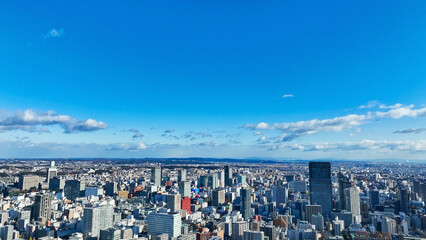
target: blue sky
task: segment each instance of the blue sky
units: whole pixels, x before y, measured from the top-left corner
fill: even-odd
[[[426,151],[426,67],[426,18],[424,1],[386,1],[332,1],[326,2],[276,1],[259,2],[242,1],[130,1],[125,4],[108,1],[42,1],[2,1],[0,6],[0,144],[1,157],[214,157],[300,159],[333,158],[344,159],[424,159]]]

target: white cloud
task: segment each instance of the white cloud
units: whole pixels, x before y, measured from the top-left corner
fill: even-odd
[[[426,116],[426,107],[418,109],[411,109],[415,106],[413,105],[407,105],[409,106],[404,106],[396,108],[393,109],[386,112],[376,112],[376,116],[380,118],[392,118],[396,119],[404,117],[422,117]]]
[[[258,143],[263,144],[269,143],[269,141],[266,136],[261,136],[257,141]]]
[[[60,115],[53,111],[41,112],[37,112],[31,109],[28,109],[23,112],[18,111],[12,114],[0,116],[0,132],[8,131],[12,130],[33,131],[38,131],[47,132],[48,130],[43,127],[37,130],[37,127],[44,126],[55,125],[59,125],[64,129],[64,133],[73,133],[93,131],[107,128],[108,126],[106,123],[92,119],[83,120],[79,120],[70,116],[66,115]]]
[[[278,130],[285,133],[281,138],[281,141],[291,141],[302,136],[325,132],[339,132],[350,129],[355,128],[356,131],[360,131],[359,126],[367,123],[368,120],[384,118],[392,118],[397,119],[403,117],[422,117],[426,116],[426,108],[413,109],[414,105],[404,106],[400,104],[396,104],[391,106],[386,107],[392,109],[384,112],[379,111],[365,114],[351,114],[341,117],[337,117],[330,119],[318,120],[320,119],[314,119],[306,121],[291,122],[285,123],[278,123],[270,124],[263,122],[256,124],[247,124],[242,127],[252,130]]]
[[[382,151],[406,151],[412,153],[422,152],[426,152],[426,140],[412,141],[382,141],[364,140],[360,142],[349,142],[327,143],[299,144],[293,144],[275,145],[271,147],[271,150],[282,149],[282,148],[292,150],[305,151],[359,151],[363,150]]]
[[[175,131],[175,129],[168,129],[163,132],[165,133],[171,133]]]
[[[380,104],[379,107],[381,109],[390,109],[399,108],[403,106],[403,105],[399,103],[395,103],[397,104],[391,105]]]
[[[217,147],[221,145],[216,143],[215,143],[212,141],[206,141],[204,142],[199,143],[196,145],[203,147]]]
[[[119,143],[111,144],[107,145],[105,149],[107,150],[120,151],[124,150],[129,151],[137,151],[146,149],[147,147],[144,143],[140,142],[136,143]]]
[[[277,129],[288,134],[283,135],[281,139],[283,141],[290,141],[301,136],[305,135],[309,135],[321,132],[338,132],[352,128],[358,126],[362,124],[372,116],[368,115],[360,115],[353,114],[342,117],[338,117],[331,119],[320,120],[316,119],[305,121],[294,122],[286,123],[277,123],[270,125],[266,123],[262,122],[258,124],[248,124],[243,127],[253,130],[264,129]]]
[[[208,138],[212,137],[212,134],[211,134],[207,132],[198,132],[190,131],[186,133],[182,136],[182,137],[186,139],[190,139],[190,141],[191,141],[201,138]]]
[[[243,126],[243,128],[247,128],[252,130],[256,130],[260,129],[261,130],[270,129],[270,127],[267,123],[263,122],[261,122],[257,124],[247,124]]]
[[[375,107],[380,104],[379,101],[375,100],[371,100],[373,101],[369,101],[366,105],[363,105],[359,106],[360,109],[371,108]]]
[[[51,38],[58,38],[62,37],[65,33],[65,30],[61,28],[57,29],[58,28],[53,28],[49,30],[46,34],[42,34],[42,36],[41,36],[43,40],[45,40]]]
[[[281,97],[284,98],[290,98],[295,96],[292,94],[285,94]]]
[[[399,133],[403,134],[412,133],[419,134],[424,131],[426,131],[426,128],[409,128],[411,129],[399,130],[393,132],[395,133]]]

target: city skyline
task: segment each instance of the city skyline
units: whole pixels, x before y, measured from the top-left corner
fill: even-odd
[[[251,3],[240,1],[220,3],[133,2],[126,6],[103,2],[90,2],[84,9],[72,4],[49,1],[44,4],[8,2],[0,3],[0,44],[0,129],[0,158],[31,158],[106,157],[110,158],[183,157],[294,159],[310,160],[316,159],[366,160],[375,159],[424,160],[426,149],[426,73],[424,68],[426,48],[425,17],[422,8],[426,3],[419,1],[404,4],[396,1],[363,3],[330,1],[334,4],[281,2]]]

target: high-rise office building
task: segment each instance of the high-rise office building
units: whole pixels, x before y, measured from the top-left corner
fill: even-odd
[[[191,195],[191,185],[189,181],[182,181],[180,182],[179,183],[179,193],[180,193],[182,197],[190,197]]]
[[[351,187],[346,189],[345,190],[345,195],[344,193],[345,199],[345,209],[353,213],[354,216],[359,216],[360,214],[360,206],[359,189],[355,187]]]
[[[122,230],[113,228],[110,228],[106,229],[101,229],[100,231],[100,235],[99,240],[120,240],[121,238],[121,231]]]
[[[224,183],[225,181],[225,186],[231,186],[232,184],[232,168],[228,165],[226,166],[225,167],[225,178]]]
[[[50,165],[47,170],[47,174],[46,181],[49,183],[52,178],[57,176],[58,171],[56,167],[55,166],[55,161],[52,160],[50,163]]]
[[[316,215],[312,215],[311,218],[311,224],[314,225],[316,230],[320,231],[324,230],[324,219],[322,215],[320,214]]]
[[[114,211],[112,206],[108,205],[96,207],[85,207],[83,215],[83,239],[94,238],[100,238],[100,230],[105,229],[111,228],[113,225],[113,219]]]
[[[177,239],[177,238],[181,233],[181,217],[180,213],[152,213],[147,216],[148,228],[148,234],[154,237],[158,236],[158,235],[166,233],[172,239]]]
[[[53,191],[58,191],[64,189],[65,183],[65,179],[61,178],[60,178],[56,176],[56,177],[51,178],[49,182],[49,189]]]
[[[40,177],[35,175],[21,175],[19,178],[19,189],[22,190],[29,190],[32,188],[38,189]]]
[[[369,191],[370,203],[370,209],[371,209],[375,210],[377,205],[381,204],[380,203],[380,194],[379,190],[373,189],[375,190],[371,190]]]
[[[31,219],[35,219],[36,220],[40,218],[43,218],[47,220],[51,218],[52,207],[51,200],[52,199],[50,195],[46,194],[36,194],[34,203],[32,207]]]
[[[180,169],[178,173],[178,183],[183,182],[181,181],[186,181],[187,179],[186,169]]]
[[[243,233],[243,239],[246,240],[264,240],[264,232],[258,231],[245,230]]]
[[[201,175],[199,179],[198,187],[199,186],[200,187],[207,187],[208,185],[208,176],[206,175]]]
[[[223,204],[225,201],[225,191],[222,189],[217,189],[212,191],[212,205],[217,207],[218,206],[221,204]]]
[[[309,162],[309,179],[310,187],[309,185],[310,198],[311,204],[321,205],[322,209],[322,214],[326,219],[330,219],[332,210],[332,196],[331,173],[331,167],[329,162]]]
[[[345,210],[347,210],[345,198],[345,190],[351,187],[351,184],[349,178],[344,175],[340,172],[338,174],[338,183],[339,189],[338,187],[339,197],[339,205],[340,209]]]
[[[240,191],[240,208],[242,215],[242,217],[246,220],[250,219],[251,217],[251,189],[247,188],[242,188]]]
[[[86,187],[84,178],[80,180],[68,180],[65,182],[64,191],[65,197],[69,199],[74,201],[75,199],[79,197],[84,196],[84,191]]]
[[[416,200],[418,200],[423,197],[422,194],[422,183],[418,180],[414,180],[413,183],[413,190],[416,197]]]
[[[276,238],[276,231],[274,226],[272,225],[266,225],[262,227],[261,226],[261,231],[263,231],[265,236],[268,237],[269,240],[275,240]],[[290,222],[287,221],[288,225]]]
[[[288,199],[288,190],[286,186],[282,186],[281,185],[277,186],[274,186],[273,190],[274,192],[274,196],[276,203],[277,206],[287,203]]]
[[[13,240],[13,238],[14,226],[12,225],[7,225],[1,228],[1,239],[4,240]]]
[[[238,183],[239,184],[244,185],[242,184],[246,184],[247,180],[246,182],[246,176],[244,175],[238,175],[237,179]]]
[[[320,205],[306,205],[305,210],[306,208],[305,215],[306,213],[305,219],[307,222],[312,223],[311,220],[312,215],[322,215],[322,206]]]
[[[232,231],[231,240],[244,240],[244,231],[249,230],[249,223],[245,221],[242,221],[238,222],[233,222],[232,225]]]
[[[0,214],[0,226],[4,226],[4,225],[9,219],[9,212],[5,211],[1,211]]]
[[[176,212],[180,210],[181,210],[181,195],[179,194],[169,194],[171,195],[166,195],[166,198],[167,208],[171,210],[171,212]]]
[[[403,212],[407,214],[409,213],[409,194],[408,189],[402,187],[398,189],[398,199],[399,211]]]
[[[214,190],[215,189],[218,187],[218,177],[217,173],[213,173],[208,176],[208,187],[209,187]]]
[[[218,174],[219,186],[220,188],[224,188],[225,186],[225,174],[224,170],[220,170],[220,171],[216,173]]]
[[[337,216],[336,219],[332,221],[332,228],[335,236],[340,236],[341,234],[344,229],[344,222],[343,220],[339,220],[339,219]]]
[[[113,196],[117,194],[118,194],[118,190],[117,183],[115,182],[107,182],[105,185],[105,195],[108,196]]]
[[[162,176],[162,171],[161,167],[157,166],[151,169],[151,182],[152,182],[157,186],[161,186]]]

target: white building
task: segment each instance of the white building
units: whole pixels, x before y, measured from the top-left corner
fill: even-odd
[[[155,237],[161,234],[166,233],[172,239],[177,239],[177,238],[181,233],[181,215],[178,213],[169,213],[165,214],[161,213],[152,213],[147,216],[148,228],[148,234],[152,236],[153,237]]]

